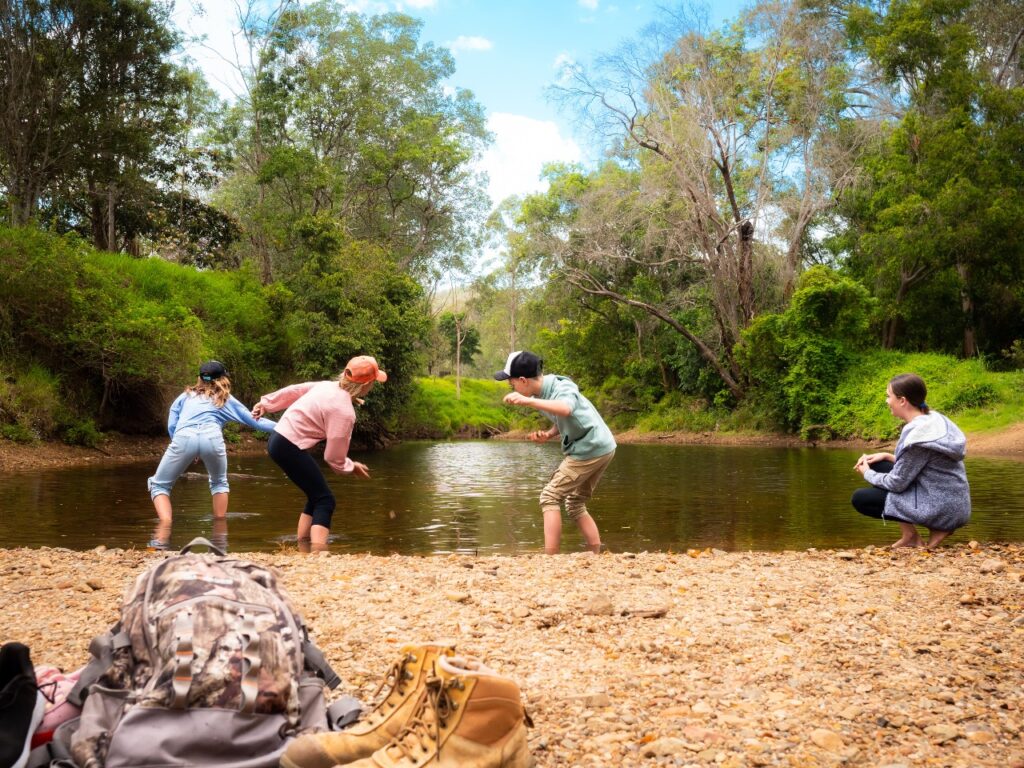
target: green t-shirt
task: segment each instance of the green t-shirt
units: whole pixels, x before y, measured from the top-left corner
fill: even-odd
[[[578,386],[570,378],[548,373],[544,378],[540,399],[564,401],[572,409],[570,415],[563,417],[541,411],[545,416],[555,423],[561,436],[561,445],[563,453],[573,458],[583,460],[596,458],[607,454],[616,449],[616,443],[611,432],[594,406],[579,390]]]

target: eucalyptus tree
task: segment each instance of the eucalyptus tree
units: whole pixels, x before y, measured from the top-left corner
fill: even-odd
[[[56,228],[78,230],[101,249],[138,252],[140,236],[153,235],[155,218],[151,214],[172,191],[172,180],[186,158],[177,152],[185,124],[184,101],[201,87],[201,79],[174,62],[179,40],[170,21],[171,3],[147,0],[0,0],[0,84],[6,97],[0,109],[0,162],[10,221],[18,225],[36,217],[47,220]],[[193,194],[179,200],[179,210],[199,205]]]
[[[1020,190],[1024,182],[1024,83],[1021,78],[1024,60],[1024,4],[1017,0],[925,2],[921,0],[893,0],[882,4],[861,2],[816,3],[844,25],[860,69],[876,72],[879,90],[887,89],[902,111],[884,121],[885,132],[864,160],[859,183],[843,200],[842,211],[850,228],[846,237],[850,268],[865,280],[882,301],[882,344],[886,347],[957,349],[968,357],[983,352],[994,354],[1024,333],[1020,320],[1021,286],[1024,275],[1024,242],[1018,225],[1024,213]]]
[[[74,91],[78,78],[78,55],[74,44],[76,35],[75,0],[46,2],[27,0],[0,0],[0,91],[5,96],[0,104],[0,170],[9,224],[22,225],[36,215],[40,197],[67,168],[77,136],[75,128]]]
[[[299,268],[301,231],[308,220],[334,221],[350,237],[386,248],[399,268],[422,277],[437,269],[458,265],[475,240],[474,220],[482,217],[486,198],[471,165],[487,139],[482,110],[467,91],[448,92],[444,84],[455,68],[450,53],[432,44],[418,42],[422,24],[398,13],[368,17],[344,11],[340,3],[323,0],[306,6],[282,5],[271,24],[263,24],[250,37],[256,54],[246,70],[247,94],[237,104],[226,126],[237,167],[218,199],[241,220],[247,233],[263,255],[264,279],[287,275]]]
[[[734,397],[743,396],[742,374],[732,352],[741,332],[762,309],[771,308],[791,292],[802,262],[807,230],[817,215],[833,206],[835,193],[852,179],[854,155],[836,140],[844,121],[847,72],[839,32],[791,1],[762,2],[730,27],[714,33],[693,16],[680,14],[675,25],[600,60],[593,72],[575,67],[556,94],[582,112],[617,148],[618,169],[610,165],[575,203],[576,210],[558,249],[562,274],[580,290],[647,311],[692,342]],[[693,302],[703,302],[714,320],[707,328],[684,318]]]
[[[461,399],[461,382],[463,365],[471,363],[473,357],[480,352],[480,335],[478,330],[469,319],[466,312],[445,312],[438,318],[438,328],[443,338],[447,341],[451,358],[454,364],[456,383],[456,397]]]

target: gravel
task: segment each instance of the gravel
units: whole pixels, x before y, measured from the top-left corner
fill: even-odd
[[[1024,768],[1024,596],[1024,547],[973,542],[936,551],[875,549],[770,553],[707,551],[562,555],[393,557],[296,553],[242,553],[249,560],[274,566],[317,641],[345,683],[336,692],[369,699],[402,643],[445,639],[518,682],[533,722],[530,742],[536,766],[922,766]],[[135,575],[165,555],[100,547],[87,553],[53,548],[0,550],[0,641],[18,640],[30,645],[34,662],[74,669],[87,662],[89,639],[115,622],[122,593]]]

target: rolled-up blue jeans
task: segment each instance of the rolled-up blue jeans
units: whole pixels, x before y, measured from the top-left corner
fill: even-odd
[[[197,457],[201,458],[208,472],[211,495],[230,492],[227,477],[227,456],[221,427],[217,424],[208,424],[196,427],[191,427],[176,431],[158,466],[155,474],[147,480],[151,498],[161,495],[169,495],[176,481]]]

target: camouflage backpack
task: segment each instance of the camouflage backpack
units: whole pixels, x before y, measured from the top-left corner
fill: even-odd
[[[327,728],[323,687],[339,682],[309,638],[303,622],[270,569],[226,556],[204,539],[199,539],[140,575],[125,594],[119,623],[107,634],[96,638],[90,648],[95,658],[71,698],[87,692],[79,725],[69,740],[73,762],[82,768],[143,768],[149,766],[211,766],[253,768],[276,766],[288,739],[303,732]],[[195,544],[204,544],[217,554],[190,554]]]

